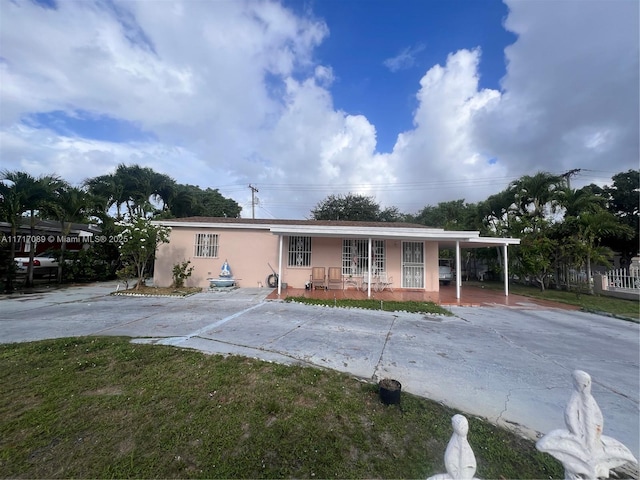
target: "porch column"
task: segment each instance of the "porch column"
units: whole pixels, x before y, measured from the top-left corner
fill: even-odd
[[[372,240],[370,237],[368,240],[368,269],[367,276],[368,274],[367,283],[367,295],[369,299],[371,296],[371,282],[372,274],[371,276],[372,264]]]
[[[455,252],[456,258],[455,268],[456,274],[456,299],[460,299],[461,276],[460,273],[461,264],[460,257],[460,242],[456,240],[456,254]]]
[[[509,276],[508,271],[508,255],[507,257],[508,245],[504,243],[503,248],[503,255],[504,263],[503,261],[504,269],[504,286],[505,296],[509,296],[509,289],[508,280]]]
[[[278,297],[281,293],[281,288],[282,268],[282,257],[283,239],[283,235],[279,235],[279,244],[278,265]]]

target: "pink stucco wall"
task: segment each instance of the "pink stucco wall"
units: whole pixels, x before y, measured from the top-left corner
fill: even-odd
[[[169,243],[161,245],[157,253],[154,271],[154,284],[160,286],[169,286],[172,282],[172,271],[173,265],[184,260],[189,260],[194,268],[192,275],[187,281],[187,286],[209,287],[207,278],[218,277],[223,262],[227,260],[232,270],[233,275],[239,286],[248,287],[258,287],[260,281],[264,286],[268,276],[271,272],[268,263],[277,271],[278,248],[278,237],[265,230],[194,228],[179,228],[174,227],[171,232]],[[200,258],[194,256],[195,233],[213,233],[219,235],[219,249],[217,258]]]
[[[172,228],[169,243],[160,246],[157,253],[154,270],[154,284],[158,286],[169,286],[172,282],[172,269],[174,265],[188,259],[194,268],[192,275],[187,281],[187,286],[209,287],[209,277],[218,277],[223,261],[228,261],[235,279],[240,287],[267,287],[267,277],[272,273],[269,264],[278,272],[279,237],[265,229],[233,228],[197,228],[185,226]],[[306,282],[310,280],[312,267],[342,267],[342,238],[318,237],[312,238],[312,265],[308,267],[287,267],[288,237],[283,237],[282,281],[295,288],[303,288]],[[386,263],[388,276],[393,277],[393,288],[400,288],[402,276],[402,240],[386,240]],[[439,292],[438,271],[438,244],[434,242],[425,242],[425,290],[431,292]],[[219,249],[217,258],[198,258],[194,256],[195,233],[214,233],[219,235]]]

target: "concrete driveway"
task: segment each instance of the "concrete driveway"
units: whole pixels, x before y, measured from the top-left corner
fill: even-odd
[[[405,391],[433,399],[533,437],[557,428],[564,428],[563,411],[571,393],[573,369],[583,369],[592,376],[594,395],[604,415],[604,433],[622,441],[639,457],[640,325],[594,314],[541,307],[530,303],[491,307],[451,307],[452,317],[316,307],[265,300],[269,289],[239,289],[217,293],[202,293],[186,298],[123,297],[108,295],[115,290],[116,283],[104,283],[0,298],[0,343],[10,343],[71,336],[102,335],[131,336],[138,342],[163,344],[196,349],[209,353],[239,354],[271,361],[308,364],[333,369],[367,379],[394,378],[401,382]]]

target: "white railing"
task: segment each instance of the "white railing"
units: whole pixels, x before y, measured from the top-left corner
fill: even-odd
[[[640,291],[640,271],[636,269],[628,271],[625,269],[615,269],[609,271],[605,274],[606,278],[606,283],[609,290],[622,291]]]

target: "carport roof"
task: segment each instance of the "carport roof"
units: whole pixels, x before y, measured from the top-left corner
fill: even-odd
[[[221,228],[239,228],[268,230],[275,235],[324,237],[389,239],[437,241],[442,247],[453,246],[459,241],[462,248],[477,248],[520,244],[520,239],[513,238],[481,237],[478,231],[453,231],[416,224],[397,222],[371,222],[316,220],[249,219],[214,217],[188,217],[153,222],[172,227]]]

